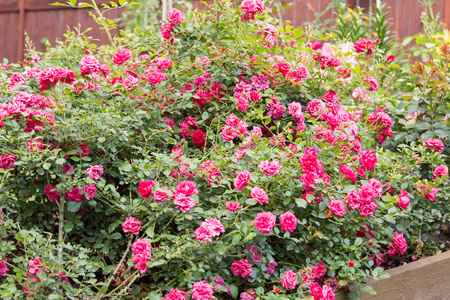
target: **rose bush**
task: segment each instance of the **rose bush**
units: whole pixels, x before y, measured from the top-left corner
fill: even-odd
[[[176,10],[162,27],[163,41],[149,34],[144,45],[130,34],[112,40],[110,45],[95,47],[85,35],[68,32],[67,39],[44,53],[32,52],[22,64],[1,65],[1,185],[0,204],[6,217],[2,224],[1,275],[0,293],[4,299],[29,296],[38,299],[89,299],[138,297],[146,299],[227,299],[231,298],[296,299],[310,294],[316,299],[334,299],[334,293],[341,288],[357,299],[362,291],[374,292],[367,284],[369,277],[386,277],[382,267],[416,259],[436,249],[426,244],[427,233],[449,217],[441,207],[447,203],[440,193],[446,190],[448,172],[441,153],[418,141],[398,145],[394,151],[383,146],[393,137],[388,95],[378,80],[379,69],[387,69],[386,58],[377,53],[377,41],[363,40],[352,43],[328,35],[320,39],[311,32],[280,25],[264,9],[271,4],[256,0],[244,0],[239,7],[229,1],[217,1],[208,12],[196,11],[183,16]],[[424,173],[423,164],[438,167],[433,181]]]

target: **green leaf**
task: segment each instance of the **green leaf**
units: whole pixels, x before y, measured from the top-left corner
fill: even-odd
[[[121,170],[126,172],[130,172],[132,171],[132,167],[131,164],[127,163],[123,163],[125,164],[122,164],[120,168],[121,168]]]
[[[223,255],[226,251],[227,247],[224,245],[220,245],[216,248],[218,249],[216,250],[219,255]]]
[[[67,210],[70,212],[77,212],[80,208],[82,203],[81,201],[79,202],[71,201],[67,203]]]
[[[69,1],[72,6],[75,6],[77,1],[75,0],[69,0]]]
[[[231,284],[230,283],[230,287],[233,298],[235,298],[235,300],[238,296],[239,291],[237,287],[235,285]]]
[[[101,289],[99,290],[98,294],[100,295],[104,294],[107,290],[108,289],[108,285],[103,285]],[[157,299],[159,300],[162,298]],[[156,300],[155,298],[154,300]]]
[[[73,223],[74,222],[71,221],[67,222],[64,226],[64,231],[67,232],[68,232],[72,231],[73,227]]]
[[[420,123],[415,127],[419,130],[429,130],[427,129],[431,128],[431,124],[426,122],[422,122]]]
[[[51,165],[50,163],[44,163],[42,166],[43,169],[48,170],[50,169]]]
[[[264,289],[263,287],[259,287],[255,289],[255,290],[257,294],[257,295],[262,296],[260,295],[264,295]]]
[[[296,37],[296,39],[301,37],[303,33],[304,32],[299,29],[299,28],[295,28],[293,31],[293,35],[295,39]]]
[[[257,236],[257,233],[253,232],[251,232],[246,238],[246,240],[251,240]]]
[[[148,295],[148,299],[151,300],[161,300],[162,296],[161,294],[154,291],[152,292]]]
[[[241,238],[241,237],[240,233],[238,233],[234,235],[232,240],[232,244],[235,245],[237,245],[239,242]]]
[[[424,132],[421,136],[421,139],[424,141],[428,140],[428,139],[433,137],[434,135],[434,133],[430,131],[426,131],[428,132]]]
[[[306,208],[307,207],[307,203],[304,199],[300,198],[297,198],[299,199],[295,199],[297,200],[295,201],[298,207],[302,208]]]
[[[387,221],[393,224],[395,224],[395,220],[392,216],[388,215],[385,215],[384,217],[386,220]]]
[[[146,230],[146,234],[151,238],[153,238],[154,234],[154,227],[148,227]]]
[[[356,190],[356,187],[353,185],[349,185],[347,186],[346,186],[342,192],[346,193]]]
[[[373,295],[374,295],[378,294],[373,289],[371,286],[367,285],[365,287],[364,285],[361,289],[361,290]]]
[[[87,7],[92,8],[94,8],[94,6],[90,4],[86,3],[79,3],[79,5],[78,6],[83,8]]]
[[[133,294],[137,294],[140,293],[141,289],[138,285],[134,284],[132,286],[132,292]]]
[[[23,214],[24,217],[26,218],[32,215],[34,211],[33,209],[27,209]]]
[[[61,165],[65,163],[67,161],[63,158],[59,158],[56,160],[56,164],[57,164]]]
[[[119,239],[123,236],[119,233],[115,233],[111,235],[110,238],[113,239]]]

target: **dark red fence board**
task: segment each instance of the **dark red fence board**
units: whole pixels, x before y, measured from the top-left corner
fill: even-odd
[[[24,48],[22,27],[40,52],[46,49],[40,40],[47,38],[53,46],[56,39],[63,39],[68,27],[72,28],[80,24],[83,31],[91,27],[93,30],[87,34],[95,39],[97,44],[107,43],[107,36],[99,27],[89,15],[89,9],[76,9],[49,5],[57,0],[0,0],[0,27],[2,31],[0,38],[0,62],[4,57],[12,61],[20,61],[23,57],[23,52],[20,48]],[[389,8],[392,25],[391,30],[396,31],[399,39],[420,32],[423,28],[420,18],[421,13],[423,9],[418,0],[382,0]],[[322,17],[322,21],[333,18],[336,9],[326,11],[327,7],[334,0],[284,0],[294,10],[283,10],[283,21],[289,20],[291,25],[295,27],[300,27],[306,23],[315,20],[316,14],[325,12]],[[450,27],[450,0],[437,0],[437,5],[433,7],[433,12],[440,14],[442,20]],[[367,12],[373,11],[373,6],[378,0],[347,0],[346,3],[351,6],[359,5]],[[119,9],[108,12],[107,17],[113,19],[119,18],[123,10]],[[193,5],[194,9],[207,9],[199,0],[194,0]],[[20,22],[20,3],[23,3],[23,22]],[[97,3],[107,3],[107,0],[97,0]],[[113,35],[119,34],[119,30],[114,30]],[[205,1],[210,4],[213,0]]]

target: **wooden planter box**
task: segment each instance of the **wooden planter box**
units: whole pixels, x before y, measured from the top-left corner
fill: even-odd
[[[371,285],[378,295],[371,295],[363,292],[361,300],[445,300],[450,299],[450,250],[443,253],[401,266],[387,271],[390,275],[390,278],[377,280],[371,280]],[[336,300],[345,300],[350,299],[343,293],[340,292],[336,294]]]

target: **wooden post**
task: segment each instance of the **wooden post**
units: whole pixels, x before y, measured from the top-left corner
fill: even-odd
[[[24,43],[24,27],[25,17],[24,19],[25,11],[25,0],[20,0],[18,1],[19,11],[19,22],[18,26],[17,45],[17,61],[21,61],[23,57]]]
[[[168,0],[163,0],[162,5],[162,19],[163,21],[167,21],[168,15]]]
[[[173,2],[172,4],[173,1],[172,0],[168,0],[168,11],[170,12],[171,9],[173,9]]]

